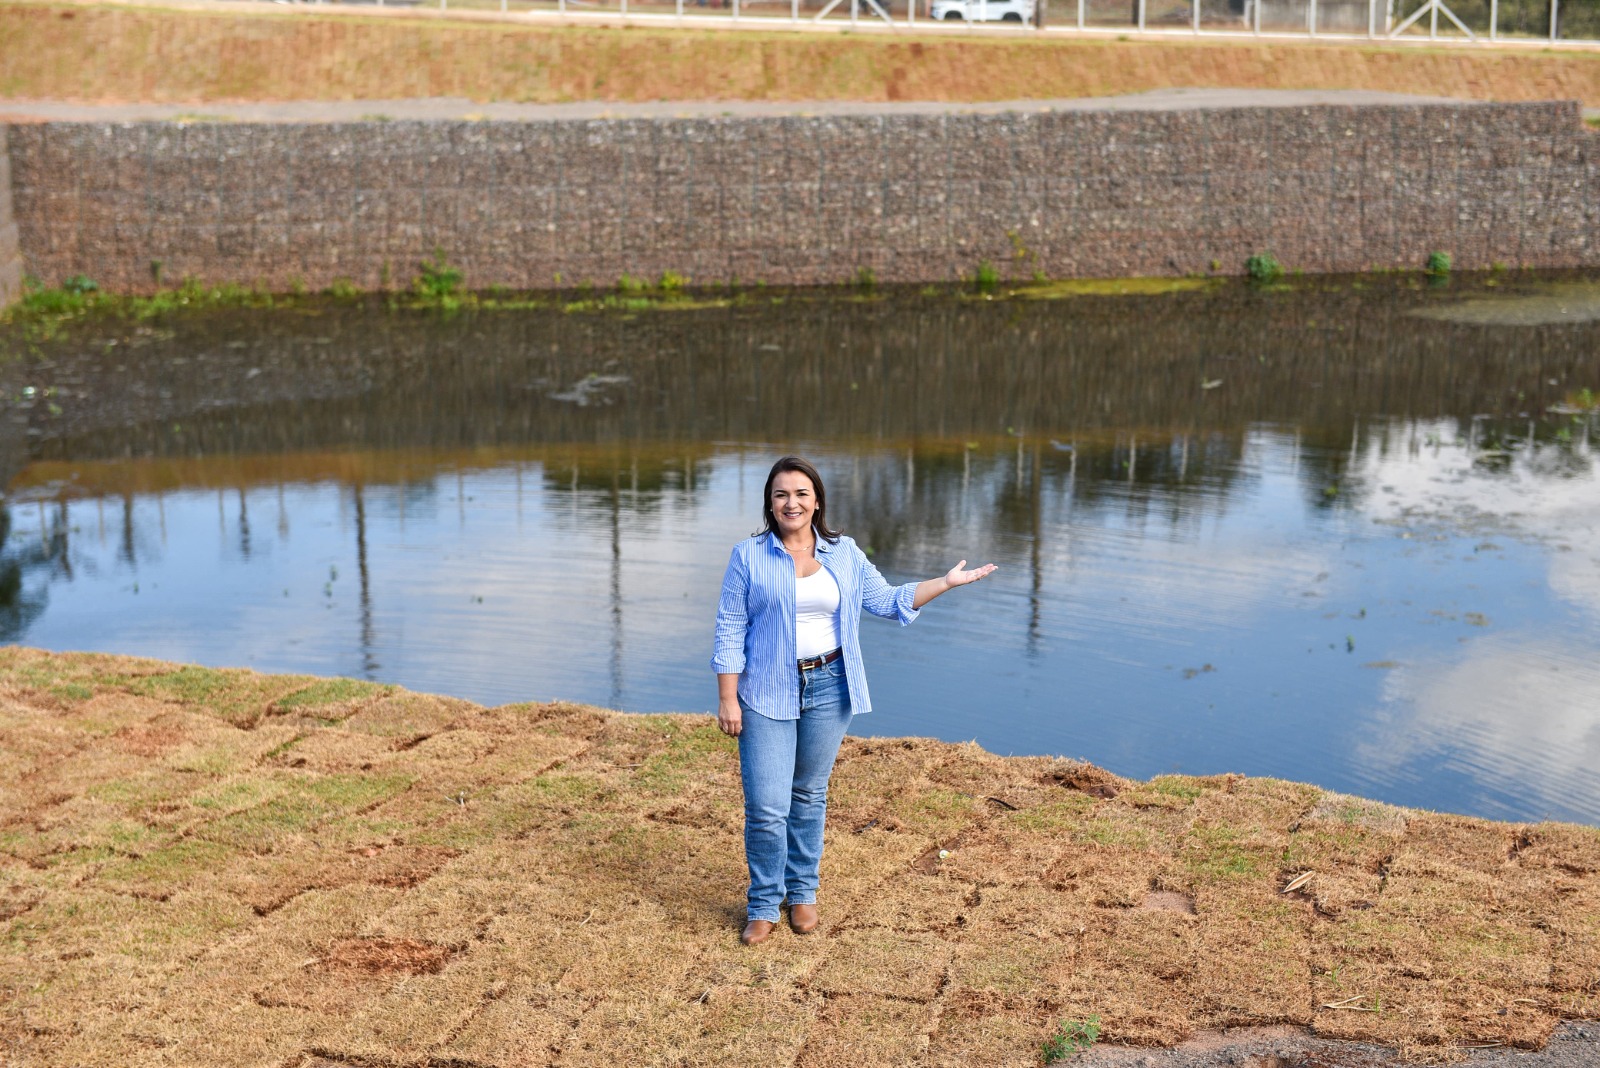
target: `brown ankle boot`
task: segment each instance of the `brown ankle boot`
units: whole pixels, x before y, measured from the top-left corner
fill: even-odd
[[[776,926],[773,921],[759,920],[749,920],[745,926],[741,935],[741,942],[748,946],[757,945],[767,940]]]
[[[790,926],[796,934],[807,934],[813,931],[818,926],[819,920],[818,910],[816,904],[791,904],[790,909]]]

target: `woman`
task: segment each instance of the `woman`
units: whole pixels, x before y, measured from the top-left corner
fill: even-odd
[[[784,900],[789,903],[791,928],[809,934],[819,923],[816,903],[828,780],[850,717],[871,711],[858,640],[860,610],[910,623],[925,604],[951,588],[980,580],[996,569],[993,564],[966,571],[963,559],[943,577],[891,587],[853,541],[827,525],[823,481],[813,465],[792,455],[774,463],[764,486],[764,529],[734,547],[723,583],[717,616],[712,667],[718,673],[720,730],[738,739],[745,806],[745,845],[750,878],[746,925],[740,939],[749,946],[766,941],[777,924]]]

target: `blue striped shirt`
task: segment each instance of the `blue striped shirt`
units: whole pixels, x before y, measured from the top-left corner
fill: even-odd
[[[716,620],[712,668],[719,674],[739,674],[738,694],[754,711],[773,719],[799,719],[799,676],[796,651],[796,577],[794,561],[774,533],[743,540],[734,547],[723,582]],[[908,624],[920,613],[913,605],[916,583],[891,586],[849,536],[832,543],[816,537],[816,557],[837,582],[840,593],[839,630],[852,712],[861,715],[872,710],[859,643],[860,610]]]

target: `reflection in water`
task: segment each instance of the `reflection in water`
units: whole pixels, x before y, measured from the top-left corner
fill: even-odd
[[[1561,634],[1540,630],[1486,635],[1456,656],[1429,654],[1408,670],[1392,674],[1370,737],[1358,750],[1378,781],[1435,777],[1482,797],[1478,808],[1491,814],[1568,812],[1594,823],[1600,795],[1596,782],[1600,761],[1600,676],[1595,667],[1593,642],[1574,643]]]
[[[1002,564],[994,580],[933,607],[913,629],[863,627],[880,708],[858,730],[978,740],[993,751],[1081,755],[1131,775],[1232,770],[1302,779],[1404,803],[1514,817],[1558,816],[1600,823],[1600,788],[1592,775],[1600,669],[1579,653],[1600,638],[1600,568],[1593,421],[1544,411],[1600,377],[1600,324],[1510,328],[1432,323],[1410,313],[1456,295],[1398,287],[1282,294],[1247,291],[1023,306],[896,299],[877,304],[801,303],[622,319],[531,313],[431,318],[346,307],[303,318],[251,314],[177,320],[127,353],[80,337],[28,371],[92,385],[83,403],[45,420],[8,494],[0,572],[6,637],[48,647],[105,649],[207,663],[364,676],[489,702],[561,697],[642,710],[712,708],[709,625],[728,547],[755,526],[765,470],[780,447],[812,453],[830,477],[831,510],[892,578],[927,577],[963,556]]]

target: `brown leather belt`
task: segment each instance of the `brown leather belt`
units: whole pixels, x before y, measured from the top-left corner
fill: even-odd
[[[811,658],[797,660],[798,670],[803,671],[819,667],[837,660],[842,656],[842,649],[837,649]]]

